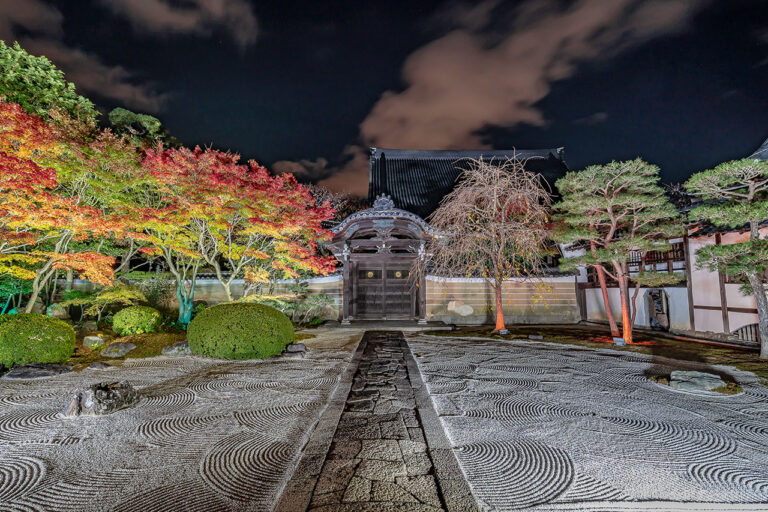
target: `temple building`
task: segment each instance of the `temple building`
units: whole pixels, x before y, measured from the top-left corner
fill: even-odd
[[[338,277],[339,317],[345,323],[360,320],[406,320],[423,322],[437,320],[458,324],[485,324],[493,315],[493,300],[491,290],[482,278],[458,278],[440,279],[428,275],[417,277],[411,275],[411,270],[417,261],[426,263],[424,249],[426,241],[434,234],[426,219],[436,210],[441,200],[452,191],[463,170],[471,159],[477,159],[505,161],[513,157],[524,161],[527,169],[541,174],[551,182],[568,171],[562,149],[497,151],[424,151],[371,148],[369,192],[370,208],[352,214],[332,229],[333,239],[329,246],[342,266],[342,274]],[[575,291],[574,276],[547,276],[547,293],[532,289],[537,285],[521,280],[511,280],[504,288],[505,313],[512,323],[577,322],[580,318]]]

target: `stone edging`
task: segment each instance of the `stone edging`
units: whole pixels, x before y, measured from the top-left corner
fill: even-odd
[[[364,333],[361,332],[357,347],[326,407],[315,426],[302,452],[302,456],[297,465],[290,480],[285,485],[274,509],[275,512],[293,512],[306,510],[310,502],[316,482],[319,477],[351,388],[355,374],[367,343],[364,339]]]

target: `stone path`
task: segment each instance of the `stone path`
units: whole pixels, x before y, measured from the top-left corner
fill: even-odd
[[[0,511],[54,512],[59,511],[108,511],[177,512],[259,511],[272,509],[301,457],[303,448],[349,367],[362,332],[318,332],[318,338],[305,341],[310,350],[305,358],[241,361],[226,361],[194,357],[161,357],[127,360],[121,366],[103,370],[86,370],[41,380],[23,381],[0,380]],[[68,418],[61,416],[73,389],[98,382],[126,380],[140,390],[141,400],[138,406],[105,416]]]
[[[679,391],[649,380],[647,376],[667,373],[682,366],[707,371],[701,365],[640,354],[545,343],[415,335],[407,338],[438,415],[474,494],[484,510],[543,510],[640,511],[645,510],[768,511],[768,391],[753,374],[728,367],[715,367],[736,377],[745,392],[732,396],[714,393]]]
[[[368,332],[364,338],[362,356],[329,450],[311,495],[309,510],[315,511],[380,510],[435,511],[460,508],[448,506],[438,482],[417,406],[413,383],[409,378],[407,363],[408,349],[401,332]]]

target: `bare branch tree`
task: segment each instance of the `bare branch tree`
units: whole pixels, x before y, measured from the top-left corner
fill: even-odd
[[[547,251],[548,228],[551,199],[541,175],[526,171],[524,161],[514,157],[504,161],[470,160],[456,188],[442,200],[439,207],[430,218],[430,223],[439,233],[425,248],[431,259],[429,273],[444,277],[484,277],[495,293],[496,330],[505,329],[502,298],[502,285],[505,280],[515,277],[533,278],[542,271],[543,257]]]

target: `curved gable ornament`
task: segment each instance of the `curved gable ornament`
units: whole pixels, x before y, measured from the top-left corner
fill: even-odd
[[[402,209],[396,208],[393,201],[389,195],[382,194],[377,196],[371,208],[359,211],[349,216],[339,224],[330,230],[336,236],[343,232],[351,225],[359,221],[364,220],[377,218],[402,219],[406,219],[417,225],[425,234],[434,235],[435,233],[428,223],[417,215]]]

